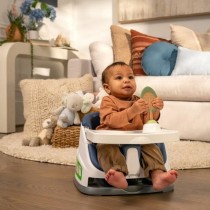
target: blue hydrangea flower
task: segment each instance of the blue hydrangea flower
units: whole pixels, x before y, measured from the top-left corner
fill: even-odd
[[[40,0],[25,0],[22,4],[20,8],[22,14],[29,17],[29,24],[27,28],[30,29],[35,29],[40,25],[44,18],[48,18],[52,21],[54,21],[56,17],[56,10],[51,6],[45,3],[41,2],[38,1]],[[36,7],[39,2],[40,4],[40,8],[36,8]]]
[[[29,18],[34,21],[37,22],[38,22],[42,21],[45,16],[44,12],[40,9],[34,9],[36,10],[31,10],[30,15],[29,13]]]
[[[54,8],[50,6],[49,8],[50,12],[49,19],[52,21],[54,21],[56,17],[56,12]]]
[[[31,6],[33,2],[33,0],[25,0],[20,7],[20,9],[23,15],[29,15],[31,10]]]

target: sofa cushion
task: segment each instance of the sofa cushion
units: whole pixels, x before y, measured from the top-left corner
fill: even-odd
[[[115,25],[111,25],[110,30],[111,30],[111,34],[113,47],[114,57],[114,61],[123,61],[127,64],[130,65],[131,63],[131,55],[130,38],[130,31],[119,26]]]
[[[210,126],[209,116],[210,104],[209,102],[200,102],[174,101],[164,101],[164,107],[161,111],[161,118],[160,116],[159,122],[160,126],[167,129],[178,130],[180,135],[180,139],[192,140],[199,141],[208,141],[210,144],[210,134],[209,130]]]
[[[156,76],[164,76],[171,75],[171,73],[174,68],[176,62],[177,52],[177,46],[173,44],[171,44],[167,42],[162,42],[160,41],[153,44],[152,44],[147,48],[145,50],[142,57],[142,66],[144,71],[147,75]]]
[[[201,34],[197,33],[191,29],[183,26],[175,25],[171,24],[170,26],[171,30],[171,41],[178,46],[195,50],[202,51],[210,51],[210,33],[208,32],[204,34]]]
[[[151,86],[162,99],[168,101],[182,101],[209,102],[210,100],[210,75],[183,75],[179,76],[163,76],[159,77],[155,76],[148,76],[144,77],[140,76],[136,76],[137,89],[135,93],[139,96],[144,87],[149,86]]]
[[[142,56],[145,49],[150,45],[156,42],[161,41],[167,41],[167,40],[160,38],[152,36],[147,35],[132,29],[131,30],[131,45],[132,63],[132,68],[135,75],[146,75],[144,71],[143,72],[142,61]]]
[[[76,91],[80,90],[88,92],[93,92],[93,78],[89,73],[80,78],[56,79],[49,79],[45,80],[39,79],[25,79],[20,82],[20,86],[23,97],[24,115],[25,119],[24,132],[27,136],[32,137],[36,137],[42,129],[42,122],[46,119],[50,117],[51,113],[61,105],[61,100],[63,93],[68,92]]]
[[[210,75],[210,52],[203,52],[189,49],[181,47],[179,47],[178,50],[177,58],[175,67],[172,73],[172,75]]]

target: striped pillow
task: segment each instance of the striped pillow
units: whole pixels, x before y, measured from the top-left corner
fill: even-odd
[[[132,64],[132,68],[135,76],[136,75],[146,75],[144,71],[143,72],[142,61],[142,56],[145,49],[146,48],[152,44],[158,41],[169,41],[161,38],[160,38],[147,35],[131,29],[130,31],[131,33],[131,50]]]

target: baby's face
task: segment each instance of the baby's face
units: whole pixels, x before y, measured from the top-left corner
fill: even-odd
[[[109,69],[107,77],[107,82],[108,83],[104,84],[104,88],[109,95],[112,95],[120,99],[125,100],[129,100],[136,90],[136,84],[132,69],[128,66],[122,66],[118,65],[116,66],[110,68],[112,69]]]

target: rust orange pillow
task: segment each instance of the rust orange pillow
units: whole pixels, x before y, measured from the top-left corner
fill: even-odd
[[[132,68],[135,76],[136,75],[146,75],[144,71],[143,72],[142,61],[142,56],[145,49],[146,48],[152,44],[159,41],[168,41],[168,40],[160,38],[147,35],[132,29],[130,30],[131,34],[131,50]]]

